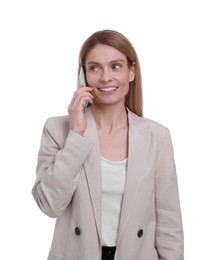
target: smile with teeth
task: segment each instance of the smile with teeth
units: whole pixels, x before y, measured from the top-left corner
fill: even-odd
[[[104,87],[102,88],[98,88],[100,91],[105,92],[112,92],[116,90],[118,88],[116,87],[106,87],[108,88]]]

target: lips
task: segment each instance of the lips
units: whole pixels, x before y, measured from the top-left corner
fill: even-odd
[[[97,89],[103,92],[113,92],[119,87],[101,87],[103,88],[99,88]]]

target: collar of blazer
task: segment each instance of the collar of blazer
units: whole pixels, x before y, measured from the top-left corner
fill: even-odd
[[[137,196],[145,168],[147,157],[147,153],[150,133],[148,125],[143,117],[139,117],[127,109],[128,114],[129,126],[129,135],[128,152],[128,163],[126,180],[122,208],[119,231],[118,235],[118,239],[117,243],[119,243],[123,234],[128,220],[133,209],[133,205],[135,204]],[[84,164],[84,168],[89,187],[90,195],[96,223],[97,228],[100,240],[101,240],[101,166],[99,144],[96,128],[95,122],[90,108],[86,111],[88,120],[88,126],[85,132],[85,137],[92,141],[94,145],[92,150]]]

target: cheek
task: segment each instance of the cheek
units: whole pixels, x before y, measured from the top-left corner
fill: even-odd
[[[92,86],[96,85],[98,81],[98,77],[96,76],[91,75],[90,77],[90,75],[86,75],[86,79],[87,79],[88,86]]]
[[[124,77],[123,76],[123,81],[126,85],[130,86],[129,85],[132,80],[132,77],[130,73],[126,73]]]

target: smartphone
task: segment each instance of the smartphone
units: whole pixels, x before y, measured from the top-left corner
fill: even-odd
[[[80,67],[79,78],[79,82],[78,80],[79,86],[87,86],[87,83],[85,74],[83,66]],[[83,106],[84,108],[84,110],[85,112],[88,106],[88,101],[84,101]]]

